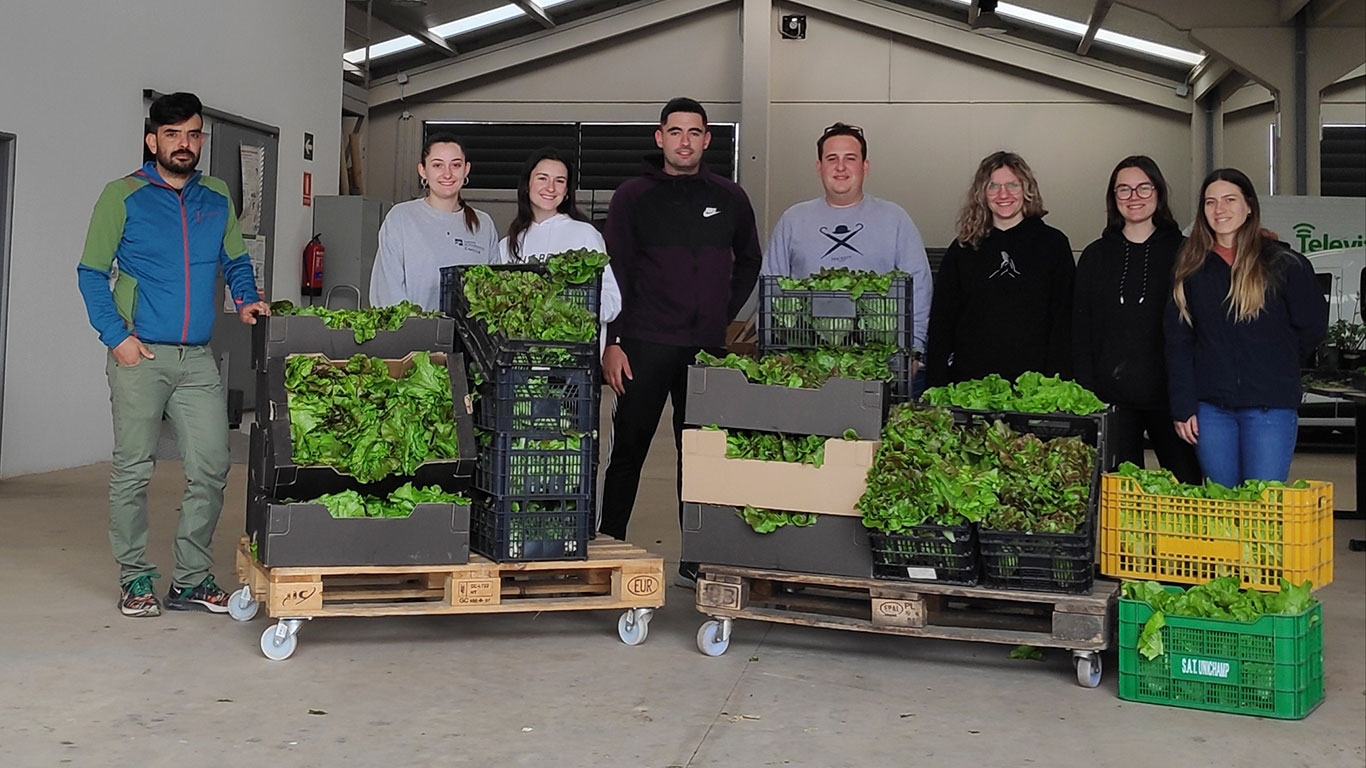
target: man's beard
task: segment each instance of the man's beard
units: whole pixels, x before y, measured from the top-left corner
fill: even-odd
[[[199,158],[197,154],[188,150],[179,149],[169,154],[157,153],[157,162],[164,168],[176,174],[188,174],[195,169]]]

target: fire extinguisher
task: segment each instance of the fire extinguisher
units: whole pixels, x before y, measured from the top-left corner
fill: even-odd
[[[321,233],[314,235],[303,251],[302,296],[321,296],[323,287],[323,274],[325,249],[320,239]]]

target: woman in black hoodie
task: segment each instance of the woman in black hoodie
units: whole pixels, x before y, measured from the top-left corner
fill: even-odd
[[[1070,376],[1070,344],[1074,262],[1067,236],[1042,222],[1046,213],[1037,181],[1025,161],[1015,153],[998,151],[985,158],[979,165],[957,222],[957,238],[947,249],[935,279],[927,341],[926,365],[927,385],[936,386],[997,374],[1010,380],[1027,371]]]
[[[1145,155],[1125,157],[1112,171],[1106,191],[1107,223],[1101,237],[1086,247],[1077,263],[1072,345],[1075,379],[1116,409],[1110,426],[1117,461],[1144,465],[1143,437],[1146,432],[1161,465],[1183,482],[1198,483],[1203,479],[1194,449],[1176,435],[1169,404],[1163,342],[1163,314],[1172,286],[1172,275],[1178,251],[1184,239],[1170,209],[1167,183],[1155,162]]]

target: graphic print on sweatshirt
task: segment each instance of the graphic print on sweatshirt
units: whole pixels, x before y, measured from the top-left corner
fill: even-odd
[[[865,228],[863,222],[858,222],[852,228],[842,223],[831,229],[825,226],[819,228],[820,233],[830,240],[832,244],[821,257],[822,261],[827,259],[838,262],[846,261],[854,255],[863,256],[862,252],[850,242]]]
[[[1020,274],[1015,264],[1007,251],[1001,250],[1001,264],[987,279],[992,279],[1000,277],[1018,278]]]
[[[451,231],[447,231],[447,236],[451,238],[451,242],[457,249],[461,249],[471,254],[478,256],[482,256],[484,251],[482,242],[472,239],[467,240],[459,234]]]

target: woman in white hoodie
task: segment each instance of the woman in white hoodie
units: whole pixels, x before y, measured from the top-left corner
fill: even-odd
[[[575,181],[572,167],[554,148],[546,147],[535,152],[524,165],[517,189],[517,214],[509,227],[507,236],[498,243],[498,263],[523,264],[544,261],[548,256],[576,249],[589,249],[606,253],[604,238],[574,203],[572,196]],[[621,294],[609,264],[603,274],[601,296],[600,321],[603,325],[615,319],[621,308]],[[606,334],[600,334],[604,343]]]

